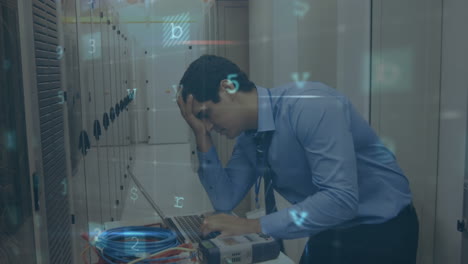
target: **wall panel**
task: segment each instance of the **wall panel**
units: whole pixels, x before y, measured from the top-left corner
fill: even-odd
[[[437,170],[438,146],[434,143],[438,141],[440,86],[441,13],[442,1],[438,0],[429,1],[373,1],[372,18],[372,61],[371,124],[383,141],[395,154],[399,163],[409,180],[416,209],[418,213],[420,225],[420,239],[418,254],[418,263],[433,263],[435,210]]]

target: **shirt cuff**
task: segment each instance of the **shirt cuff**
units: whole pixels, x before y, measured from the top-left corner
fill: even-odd
[[[283,210],[267,215],[260,217],[261,230],[263,234],[269,235],[276,238],[284,238],[284,233],[288,233],[289,225],[291,223],[291,219],[289,218],[287,209],[283,209]]]
[[[212,164],[214,164],[218,156],[216,150],[214,146],[210,146],[212,147],[206,152],[202,152],[197,150],[197,154],[201,169],[202,168],[204,168]]]

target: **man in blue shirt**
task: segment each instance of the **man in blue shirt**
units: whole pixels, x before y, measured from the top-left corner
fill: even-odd
[[[274,189],[293,205],[279,211],[275,208],[259,219],[247,219],[226,214],[220,214],[207,217],[202,228],[203,234],[219,230],[223,236],[260,232],[279,239],[310,237],[300,263],[416,263],[419,226],[408,181],[398,164],[392,152],[387,149],[369,125],[354,108],[347,97],[321,83],[305,82],[299,85],[292,83],[272,89],[262,88],[251,82],[238,66],[224,58],[205,54],[190,65],[180,82],[179,96],[177,101],[182,115],[195,134],[200,164],[199,177],[216,211],[229,212],[235,208],[254,184],[258,186],[258,180],[265,176],[266,194]],[[225,169],[219,160],[209,133],[212,129],[236,141],[231,158]],[[257,169],[264,163],[257,156],[265,150],[265,162],[270,172],[268,180],[262,170]],[[258,135],[269,134],[265,149],[258,150]]]

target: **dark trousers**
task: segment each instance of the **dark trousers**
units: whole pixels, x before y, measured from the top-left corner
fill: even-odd
[[[346,229],[336,230],[328,230],[311,237],[306,245],[301,259],[300,264],[401,264],[415,264],[418,244],[419,224],[415,209],[411,204],[403,209],[398,216],[386,222],[379,224],[363,224]]]

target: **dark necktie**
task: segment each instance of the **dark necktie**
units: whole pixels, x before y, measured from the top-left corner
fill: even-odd
[[[277,211],[275,199],[274,195],[274,191],[272,179],[272,175],[273,173],[268,162],[268,151],[273,131],[269,131],[267,132],[259,132],[254,138],[256,145],[256,155],[257,173],[257,177],[263,177],[264,181],[264,186],[265,206],[266,214],[270,214]]]
[[[263,177],[264,181],[265,210],[267,215],[273,213],[277,211],[274,193],[273,183],[272,179],[273,173],[268,161],[268,152],[272,136],[274,131],[268,131],[266,132],[260,132],[254,137],[254,141],[256,145],[256,159],[257,177]],[[285,252],[283,243],[282,239],[277,239],[280,246],[280,251]]]

